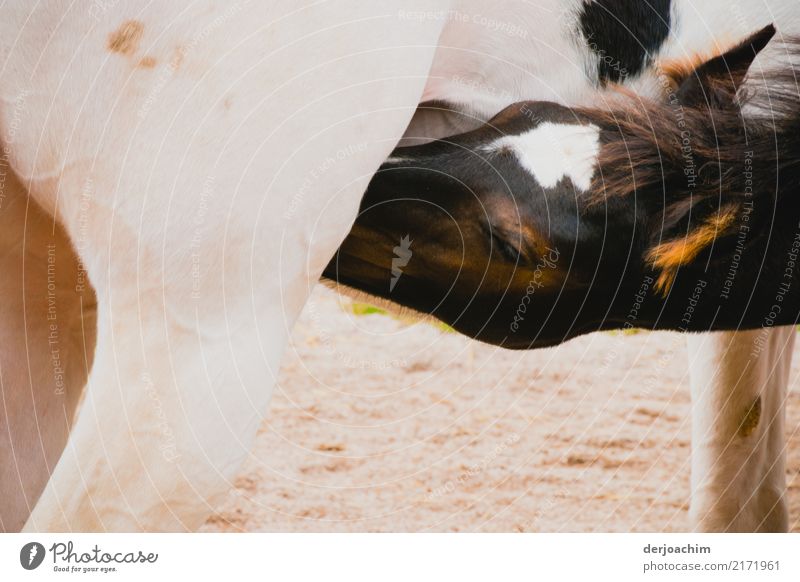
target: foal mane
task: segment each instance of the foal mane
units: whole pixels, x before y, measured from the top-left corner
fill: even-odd
[[[740,55],[752,49],[744,64],[723,60],[724,68],[693,71],[698,78],[675,78],[662,71],[660,78],[665,98],[661,101],[647,101],[628,93],[623,94],[624,106],[605,110],[585,109],[580,112],[602,128],[598,166],[589,195],[589,205],[601,204],[613,197],[637,196],[647,210],[660,212],[660,220],[648,220],[646,261],[657,273],[656,290],[667,294],[679,269],[739,230],[740,219],[746,214],[751,235],[749,244],[770,232],[769,221],[774,219],[775,205],[785,202],[787,196],[797,196],[800,185],[800,78],[791,65],[800,62],[800,37],[780,40],[787,57],[785,64],[752,73],[744,83],[749,64],[760,48],[743,43],[736,48]],[[773,33],[760,33],[768,42]]]

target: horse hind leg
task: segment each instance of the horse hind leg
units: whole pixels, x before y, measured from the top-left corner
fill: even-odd
[[[29,198],[24,188],[11,172],[7,172],[0,204],[0,362],[0,531],[20,531],[48,480],[51,472],[63,451],[93,356],[94,342],[94,293],[88,284],[76,284],[79,267],[70,242],[61,228]]]
[[[701,531],[775,532],[788,530],[788,515],[785,497],[785,446],[784,423],[786,392],[796,331],[793,326],[734,333],[730,332],[688,336],[689,353],[697,354],[691,363],[692,417],[692,495],[690,514],[694,528]]]

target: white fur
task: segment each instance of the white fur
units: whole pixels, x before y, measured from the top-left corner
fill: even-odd
[[[793,326],[733,333],[719,333],[687,336],[690,357],[692,401],[692,461],[690,514],[695,528],[702,531],[719,532],[787,531],[789,521],[785,497],[785,461],[784,410],[793,348],[797,333]],[[746,413],[757,398],[761,399],[760,419],[754,431],[746,436],[741,433],[740,427]]]
[[[565,177],[569,178],[576,187],[584,191],[588,190],[597,165],[597,156],[599,152],[599,128],[594,125],[560,124],[548,122],[542,122],[533,129],[520,135],[511,135],[500,138],[491,144],[488,149],[496,152],[507,148],[513,151],[520,163],[536,180],[544,188],[553,188]]]
[[[579,11],[585,0],[538,0],[534,4],[512,0],[499,0],[488,3],[483,0],[458,0],[453,8],[458,17],[451,18],[442,35],[424,95],[424,99],[443,99],[481,118],[486,119],[508,105],[521,99],[540,99],[572,104],[588,102],[596,93],[596,88],[587,75],[594,59],[583,43],[576,38]],[[510,27],[504,31],[498,31],[484,24],[483,15]],[[523,31],[515,35],[512,27],[518,27]]]
[[[99,305],[97,350],[83,405],[64,451],[26,526],[30,530],[180,530],[197,528],[229,489],[235,472],[247,454],[267,406],[290,330],[325,265],[351,226],[367,181],[394,147],[418,104],[443,22],[400,23],[396,1],[322,3],[300,0],[232,3],[208,0],[188,4],[121,1],[89,18],[87,8],[50,0],[36,4],[21,1],[5,6],[1,23],[0,128],[14,168],[43,207],[62,218],[96,287]],[[144,31],[132,55],[108,50],[109,38],[128,19],[140,22]],[[81,193],[88,178],[95,192],[88,213],[81,208]],[[404,8],[423,10],[432,2],[405,1]],[[136,66],[145,55],[156,60],[154,68]]]

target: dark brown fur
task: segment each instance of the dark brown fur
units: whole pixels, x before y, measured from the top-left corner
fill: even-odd
[[[745,87],[744,77],[750,62],[732,64],[729,60],[704,72],[701,67],[695,74],[704,77],[694,86],[682,91],[665,82],[665,98],[663,102],[645,101],[626,94],[625,107],[609,111],[581,110],[582,114],[604,128],[597,172],[591,191],[590,205],[603,204],[611,197],[629,196],[656,197],[663,208],[662,228],[652,233],[650,262],[663,273],[658,282],[663,291],[667,291],[677,269],[690,261],[719,239],[736,231],[736,222],[731,216],[742,211],[745,201],[774,203],[773,196],[796,194],[800,176],[800,91],[791,67],[760,74]],[[784,40],[787,55],[800,55],[800,39]],[[755,193],[747,193],[746,158],[750,162]],[[770,40],[770,27],[755,36],[756,41]],[[742,51],[751,50],[750,39],[737,48]]]

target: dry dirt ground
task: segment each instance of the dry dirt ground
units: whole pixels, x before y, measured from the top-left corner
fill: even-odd
[[[592,334],[548,350],[515,353],[476,343],[431,324],[405,321],[377,313],[319,286],[296,327],[271,404],[250,457],[233,484],[230,495],[203,528],[207,531],[412,531],[601,531],[685,531],[688,527],[690,411],[684,338],[672,333]],[[800,354],[795,354],[787,419],[789,499],[792,529],[800,532]]]

